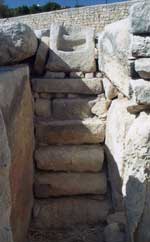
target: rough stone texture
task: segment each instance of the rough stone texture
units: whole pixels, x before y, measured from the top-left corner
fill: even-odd
[[[141,112],[142,111],[146,111],[150,110],[150,105],[139,104],[141,105],[137,104],[134,100],[133,102],[131,102],[127,108],[127,111],[133,114],[137,114]]]
[[[130,83],[132,91],[133,98],[135,102],[139,105],[141,104],[148,105],[150,104],[150,97],[149,92],[150,94],[150,82],[148,81],[146,81],[142,79],[138,79],[136,80],[131,80]]]
[[[103,165],[104,159],[104,151],[102,146],[100,145],[86,145],[78,146],[71,145],[67,146],[54,146],[40,147],[40,148],[36,150],[35,155],[36,164],[38,169],[44,170],[57,171],[88,172],[97,172],[101,170]]]
[[[85,76],[83,72],[71,72],[70,74],[70,78],[84,78]]]
[[[114,208],[117,210],[121,210],[123,209],[122,196],[122,179],[124,171],[124,147],[126,134],[128,130],[135,118],[135,116],[127,112],[127,106],[128,106],[130,102],[126,99],[122,99],[120,100],[114,100],[109,110],[107,115],[106,130],[106,142],[105,140],[106,148],[106,153],[108,162],[109,178],[111,186],[112,192],[112,196]]]
[[[131,40],[132,38],[130,49],[131,47],[131,50],[132,56],[137,57],[150,57],[150,37],[148,36],[142,36],[132,35],[132,36]]]
[[[116,223],[112,223],[114,224],[111,224],[107,226],[106,227],[104,231],[104,234],[105,242],[125,242],[125,235],[124,233],[120,231],[119,225]]]
[[[36,56],[34,64],[34,72],[39,75],[42,75],[44,71],[47,58],[49,49],[49,37],[42,37],[40,41],[39,46],[37,50]]]
[[[4,24],[0,25],[0,65],[6,65],[11,64],[22,61],[34,55],[36,51],[37,47],[37,39],[33,31],[26,25],[18,23],[13,23],[9,24]]]
[[[50,37],[50,48],[51,48],[48,62],[46,66],[47,69],[51,71],[64,71],[68,72],[73,71],[94,72],[96,69],[95,57],[94,34],[94,30],[91,28],[87,28],[79,26],[67,26],[55,24],[52,24],[51,28]]]
[[[57,173],[46,173],[38,172],[35,176],[35,181],[34,186],[35,196],[38,198],[58,197],[63,196],[80,195],[89,194],[102,195],[106,193],[107,191],[107,182],[106,175],[103,173],[65,173],[61,172]]]
[[[58,78],[63,79],[61,78],[65,78],[65,73],[63,72],[54,72],[46,71],[46,74],[45,72],[44,78],[54,78],[52,79],[56,78],[57,79]]]
[[[53,108],[53,115],[54,119],[61,120],[68,120],[72,119],[77,120],[88,118],[93,116],[91,110],[95,103],[96,103],[96,99],[90,98],[75,98],[73,99],[56,99],[52,102]]]
[[[121,225],[126,225],[126,217],[124,212],[116,212],[116,213],[108,215],[107,220],[107,222],[108,224],[117,223]]]
[[[51,101],[47,99],[36,99],[34,106],[35,104],[35,114],[38,116],[47,118],[51,117]]]
[[[128,19],[125,19],[109,25],[105,27],[105,29],[103,33],[99,35],[99,42],[98,46],[99,50],[99,70],[105,73],[106,75],[112,82],[124,95],[129,96],[129,86],[130,74],[128,64],[129,47],[130,41],[129,28]]]
[[[13,242],[12,233],[10,222],[11,204],[10,184],[9,180],[10,170],[11,158],[11,154],[8,142],[7,134],[5,125],[2,112],[0,110],[0,134],[1,132],[0,141],[0,241],[7,242]]]
[[[117,97],[118,93],[118,91],[114,85],[112,84],[108,78],[103,78],[103,86],[105,94],[105,97],[110,100],[111,100]]]
[[[132,34],[149,34],[150,32],[150,14],[149,16],[150,9],[150,5],[149,1],[142,1],[144,2],[140,2],[133,5],[130,10],[130,30]]]
[[[101,200],[101,197],[97,198],[96,198],[92,196],[88,197],[82,197],[51,199],[41,201],[36,200],[34,205],[33,214],[33,223],[35,228],[42,229],[57,228],[70,227],[75,225],[86,224],[96,224],[100,222],[104,222],[105,221],[110,208],[110,203],[106,200]]]
[[[149,202],[150,196],[149,173],[150,167],[149,163],[150,157],[150,115],[142,112],[133,123],[128,132],[126,137],[125,144],[125,166],[124,183],[123,190],[125,198],[126,211],[127,215],[129,232],[130,232],[131,241],[142,242],[140,241],[146,242],[150,240],[149,226],[150,222],[150,207]]]
[[[50,35],[50,28],[44,28],[46,29],[41,28],[39,29],[34,30],[34,32],[37,38],[40,39],[43,37],[49,37]],[[49,27],[49,26],[48,25],[48,27]]]
[[[83,121],[78,120],[64,121],[53,121],[48,123],[44,122],[40,122],[36,124],[36,136],[37,140],[39,143],[52,144],[88,144],[100,143],[104,141],[105,133],[105,122],[102,121],[98,119],[87,119]]]
[[[105,119],[107,115],[107,112],[111,102],[108,100],[107,101],[103,95],[99,97],[98,98],[96,104],[92,107],[91,112],[101,119]]]
[[[137,73],[138,73],[141,78],[146,79],[150,79],[150,58],[141,58],[136,60],[135,61],[135,69]]]
[[[35,92],[39,92],[59,93],[66,93],[85,94],[101,94],[103,91],[102,83],[101,78],[85,79],[86,78],[67,79],[43,79],[35,78],[37,79],[32,79],[33,89]]]
[[[0,105],[3,112],[6,125],[9,143],[11,154],[11,167],[9,176],[11,185],[11,226],[13,233],[13,237],[15,242],[25,241],[25,237],[28,229],[32,206],[33,198],[32,200],[33,170],[33,118],[32,101],[32,97],[30,88],[29,83],[29,71],[27,66],[22,66],[0,68]],[[6,179],[6,188],[8,182]]]

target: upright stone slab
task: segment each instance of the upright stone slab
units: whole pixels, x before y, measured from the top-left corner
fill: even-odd
[[[99,48],[99,70],[105,73],[106,75],[111,81],[125,96],[129,96],[129,86],[130,74],[128,61],[129,51],[130,38],[129,31],[129,26],[128,19],[126,19],[111,24],[106,26],[103,32],[100,34],[99,39],[98,50]]]
[[[48,62],[47,65],[47,69],[51,71],[62,71],[69,72],[73,71],[94,72],[96,69],[95,56],[94,35],[94,31],[92,28],[76,26],[66,26],[62,25],[52,24],[51,28],[50,37],[50,47],[51,49]]]

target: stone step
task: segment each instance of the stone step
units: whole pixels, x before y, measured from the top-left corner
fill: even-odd
[[[41,170],[54,171],[65,171],[70,172],[68,171],[77,172],[97,172],[101,170],[103,165],[104,159],[104,150],[102,146],[100,145],[68,145],[56,146],[52,145],[50,146],[42,147],[38,148],[35,152],[35,156],[36,164],[37,168]]]
[[[58,197],[63,196],[79,195],[86,194],[98,194],[102,195],[106,193],[107,191],[107,179],[105,173],[72,173],[56,172],[58,173],[50,172],[52,173],[44,172],[37,172],[35,175],[35,180],[34,185],[35,195],[38,199],[39,198]]]
[[[84,119],[90,117],[94,116],[93,115],[91,111],[92,107],[95,105],[96,101],[96,99],[86,98],[75,98],[71,99],[56,99],[52,102],[53,112],[53,117],[54,119],[63,120],[76,120]]]
[[[64,228],[82,224],[93,224],[93,225],[101,222],[105,222],[108,214],[111,207],[109,202],[105,199],[101,199],[101,197],[97,198],[90,196],[89,198],[85,197],[62,198],[54,199],[35,200],[33,211],[33,216],[32,223],[34,227],[35,228],[39,229]]]
[[[38,143],[49,144],[93,144],[100,143],[104,142],[105,134],[105,122],[97,118],[92,118],[94,119],[87,119],[82,121],[80,120],[72,120],[58,121],[44,122],[40,121],[35,124],[36,130],[36,139]]]
[[[84,94],[88,94],[95,95],[103,93],[102,78],[93,78],[89,79],[83,78],[67,78],[61,79],[39,78],[36,78],[32,79],[32,84],[33,90],[34,92],[45,93],[67,93]]]

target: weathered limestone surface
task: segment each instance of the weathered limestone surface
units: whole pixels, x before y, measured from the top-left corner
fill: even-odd
[[[7,186],[10,177],[11,191],[11,203],[9,204],[11,207],[11,227],[13,234],[13,238],[15,242],[25,241],[30,219],[33,199],[32,199],[33,169],[33,117],[32,102],[32,98],[29,81],[29,72],[27,66],[18,66],[14,67],[8,67],[0,69],[0,106],[3,112],[7,130],[9,144],[11,155],[11,164],[9,176],[5,181]]]
[[[78,120],[62,121],[52,121],[48,123],[44,122],[40,122],[36,124],[36,136],[37,140],[39,143],[52,144],[90,144],[102,143],[104,141],[105,133],[105,122],[98,119],[87,119],[82,121]]]
[[[106,98],[110,100],[111,100],[117,97],[118,93],[118,91],[116,87],[112,84],[108,78],[103,78],[103,84],[105,95]]]
[[[141,58],[136,60],[135,61],[135,69],[137,73],[138,73],[141,78],[146,79],[150,79],[150,58]]]
[[[99,37],[99,42],[98,46],[99,50],[99,70],[104,72],[106,75],[112,82],[124,95],[129,96],[129,86],[130,74],[128,64],[129,46],[130,42],[129,27],[128,19],[126,19],[114,23],[109,25],[105,27],[104,32],[101,33]]]
[[[80,146],[70,145],[66,147],[67,146],[57,146],[51,145],[53,146],[41,147],[35,151],[35,156],[36,164],[38,169],[43,170],[57,171],[88,172],[96,172],[101,171],[104,160],[104,151],[102,146],[100,145],[84,145]]]
[[[110,203],[106,200],[101,200],[100,196],[96,197],[92,196],[88,197],[82,197],[66,198],[42,200],[36,200],[35,203],[33,211],[33,219],[34,227],[39,229],[60,228],[68,227],[70,226],[84,224],[96,224],[100,222],[104,222],[105,221],[110,208]]]
[[[150,90],[150,82],[148,81],[146,81],[142,79],[139,79],[135,80],[131,80],[130,82],[131,88],[133,93],[132,94],[135,101],[138,105],[150,105],[150,94],[149,96]]]
[[[121,210],[122,208],[122,198],[123,200],[122,193],[122,180],[124,172],[124,152],[125,138],[128,130],[135,118],[135,116],[127,112],[127,107],[130,103],[131,102],[126,99],[121,99],[123,100],[114,100],[112,103],[108,112],[106,126],[106,142],[105,140],[106,148],[106,153],[108,162],[109,176],[110,181],[112,190],[112,194],[113,204],[116,210]]]
[[[114,224],[111,224],[107,226],[106,227],[104,231],[104,234],[105,242],[125,242],[125,235],[124,233],[120,231],[120,228],[118,224],[116,223],[112,223]]]
[[[37,98],[39,99],[36,99],[34,106],[35,104],[35,113],[37,116],[41,116],[46,118],[50,118],[51,116],[51,101],[47,99]]]
[[[132,56],[137,57],[150,57],[150,37],[148,36],[143,36],[133,35],[131,39],[132,39],[130,49],[131,47],[131,50]]]
[[[132,34],[147,34],[147,36],[150,32],[150,14],[149,16],[150,9],[150,5],[149,1],[146,0],[146,1],[139,2],[133,5],[130,10],[130,30]]]
[[[35,92],[39,92],[62,93],[68,93],[87,94],[101,94],[103,91],[102,83],[101,78],[97,78],[89,79],[81,78],[69,79],[39,79],[37,78],[32,80],[33,88],[33,89]]]
[[[54,119],[61,120],[80,119],[84,119],[93,116],[91,110],[97,100],[89,97],[90,98],[85,98],[65,99],[55,99],[53,102],[53,115]]]
[[[33,31],[26,25],[19,23],[13,23],[9,24],[6,24],[0,25],[0,65],[6,65],[11,64],[22,61],[34,55],[36,51],[38,42],[36,37]]]
[[[2,112],[0,111],[0,158],[0,241],[7,242],[13,242],[12,232],[11,227],[10,221],[11,207],[11,197],[9,176],[10,172],[11,156],[10,150],[8,142],[7,134],[5,125]]]
[[[107,182],[106,175],[103,173],[65,173],[61,172],[57,173],[46,173],[38,172],[35,176],[35,185],[34,183],[35,196],[39,198],[57,197],[64,196],[78,195],[89,194],[98,195],[105,194],[107,190]]]
[[[102,95],[98,97],[97,100],[97,101],[93,107],[92,106],[91,112],[95,115],[101,119],[105,119],[107,115],[107,112],[109,108],[111,102],[110,101],[105,99],[104,95]]]
[[[150,240],[149,226],[150,222],[150,206],[149,202],[150,198],[150,183],[149,185],[150,177],[149,173],[150,167],[149,163],[150,159],[150,115],[142,112],[133,123],[128,132],[126,136],[125,143],[125,165],[124,184],[124,188],[123,190],[125,198],[126,211],[127,215],[129,231],[130,233],[131,241],[142,242],[140,241],[146,242]]]
[[[94,29],[77,26],[65,26],[56,24],[52,24],[50,34],[50,47],[51,49],[48,62],[47,65],[47,69],[51,71],[64,71],[68,72],[73,71],[94,72],[96,69],[95,57],[94,34]]]

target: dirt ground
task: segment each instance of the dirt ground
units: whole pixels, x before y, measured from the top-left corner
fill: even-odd
[[[96,225],[98,226],[77,226],[73,228],[64,229],[60,230],[52,230],[52,229],[48,231],[39,231],[32,229],[30,229],[28,238],[28,242],[104,242],[103,237],[103,229],[101,225]]]

